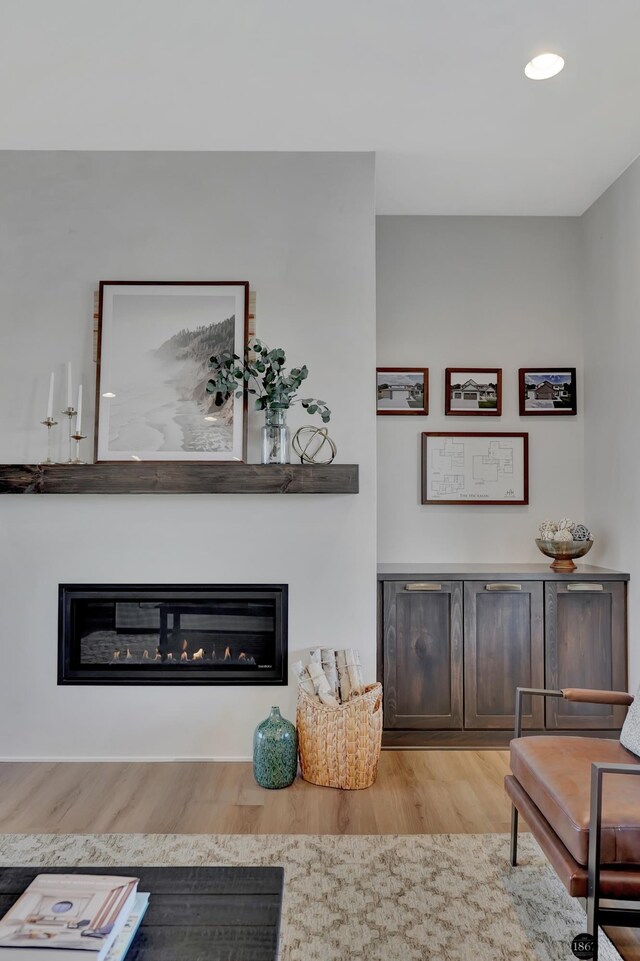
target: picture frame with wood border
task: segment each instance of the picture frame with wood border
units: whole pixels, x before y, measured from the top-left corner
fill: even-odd
[[[577,416],[577,376],[575,367],[551,367],[528,367],[519,369],[519,416]],[[538,396],[542,390],[545,396]]]
[[[529,504],[529,436],[527,432],[445,432],[423,432],[421,438],[421,504],[426,505],[463,505],[480,506],[484,505],[523,506]],[[492,441],[496,439],[504,440],[512,438],[516,441],[510,464],[506,462],[507,473],[503,485],[506,495],[502,497],[486,496],[482,488],[484,484],[498,486],[500,469],[493,470],[493,465],[486,460]],[[465,438],[470,440],[469,450],[462,453],[459,449],[451,449],[451,464],[445,462],[441,472],[434,468],[435,447],[440,447],[442,453],[443,441],[453,438],[452,448],[459,448]],[[467,457],[478,458],[479,476],[477,490],[470,490],[462,496],[453,496],[457,489],[462,492],[465,486],[462,480],[475,472],[475,463],[470,470]],[[444,485],[445,489],[440,491],[441,496],[434,496],[434,484]],[[490,442],[485,447],[484,440]]]
[[[385,366],[376,368],[376,411],[378,416],[427,416],[429,412],[429,369],[422,367],[395,367]]]
[[[445,416],[490,416],[499,417],[502,413],[502,368],[462,367],[448,367],[445,371]],[[471,389],[464,390],[470,383]],[[477,395],[471,398],[471,394]]]
[[[210,355],[225,350],[243,357],[247,342],[249,319],[249,281],[120,281],[100,281],[98,317],[94,457],[95,463],[152,461],[169,463],[194,462],[242,463],[246,461],[247,427],[247,396],[221,398],[204,394]],[[153,396],[153,376],[158,384],[157,396]],[[156,375],[150,366],[155,363],[158,368]]]

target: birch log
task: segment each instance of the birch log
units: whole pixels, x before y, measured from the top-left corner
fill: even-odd
[[[328,680],[335,698],[339,698],[339,681],[336,660],[336,652],[332,649],[322,649],[321,652],[323,670]]]
[[[315,695],[315,689],[313,681],[307,672],[301,660],[292,664],[292,669],[298,681],[299,686],[309,695]]]
[[[364,685],[360,660],[359,653],[351,649],[336,651],[336,660],[339,679],[341,699],[343,703],[351,699],[364,693]]]
[[[312,661],[307,668],[307,672],[312,681],[315,692],[323,703],[328,705],[338,707],[338,702],[333,694],[328,680],[321,666],[316,661]]]

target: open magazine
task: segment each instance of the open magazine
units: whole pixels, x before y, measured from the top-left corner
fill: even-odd
[[[0,922],[0,961],[9,961],[8,949],[18,949],[20,953],[11,952],[11,956],[27,961],[41,957],[42,948],[56,948],[56,961],[78,958],[77,952],[88,952],[93,961],[103,961],[118,934],[125,924],[134,906],[138,878],[93,875],[42,874],[37,876]]]

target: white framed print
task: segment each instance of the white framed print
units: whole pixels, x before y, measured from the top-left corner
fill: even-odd
[[[116,461],[244,461],[246,446],[246,393],[243,397],[210,395],[206,391],[209,357],[227,351],[243,358],[247,341],[249,282],[168,282],[100,281],[96,402],[95,462]]]

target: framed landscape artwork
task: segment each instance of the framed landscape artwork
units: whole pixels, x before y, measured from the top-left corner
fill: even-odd
[[[428,415],[429,373],[428,368],[405,367],[378,367],[376,377],[377,399],[377,415]]]
[[[502,370],[495,368],[447,368],[445,372],[445,415],[479,415],[500,416],[502,403]]]
[[[246,397],[224,397],[206,393],[209,356],[227,351],[243,357],[247,338],[249,287],[248,282],[128,282],[104,281],[100,283],[96,407],[95,461],[244,461],[246,441]]]
[[[520,368],[519,373],[519,411],[521,416],[530,415],[575,415],[577,411],[576,386],[576,368],[569,367],[561,368],[548,368]]]
[[[422,433],[422,463],[421,500],[423,504],[445,504],[526,505],[529,501],[528,465],[528,433],[493,433],[444,433]]]

